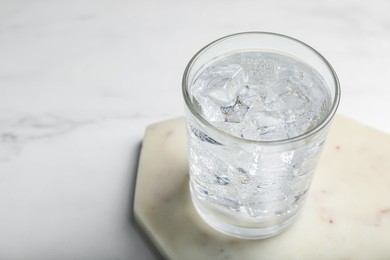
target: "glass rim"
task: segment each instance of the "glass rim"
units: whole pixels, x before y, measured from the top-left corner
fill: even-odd
[[[313,48],[305,43],[292,37],[281,34],[270,32],[250,31],[248,32],[243,32],[227,35],[211,42],[199,50],[190,60],[185,69],[182,79],[182,92],[186,106],[195,117],[198,120],[207,127],[211,128],[218,134],[224,137],[240,143],[260,144],[267,145],[276,145],[296,142],[301,141],[310,137],[321,131],[324,128],[330,123],[336,112],[339,105],[341,91],[339,81],[335,71],[326,58]],[[242,36],[245,35],[268,35],[283,38],[297,43],[313,52],[326,66],[330,71],[333,81],[335,90],[331,108],[326,117],[317,125],[313,129],[295,137],[277,140],[255,140],[242,138],[231,134],[218,128],[212,124],[196,111],[189,95],[188,86],[188,76],[193,65],[204,52],[221,42],[233,38]]]

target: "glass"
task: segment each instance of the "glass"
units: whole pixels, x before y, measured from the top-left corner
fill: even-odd
[[[333,117],[339,104],[340,90],[338,79],[333,69],[323,56],[309,46],[295,39],[279,34],[259,32],[247,32],[227,36],[210,43],[199,51],[190,61],[185,70],[182,83],[188,134],[190,181],[191,198],[198,213],[209,225],[224,233],[246,239],[256,239],[270,237],[283,231],[296,220],[307,196],[313,175]],[[266,126],[260,134],[252,131],[247,138],[249,124],[240,128],[241,121],[255,122],[251,116],[256,116],[260,113],[259,120],[278,122],[279,118],[266,119],[276,114],[284,118],[288,113],[290,119],[295,120],[298,112],[307,117],[312,116],[311,107],[316,111],[324,112],[323,116],[311,121],[314,125],[295,135],[283,130],[292,125],[286,121],[280,125]],[[315,95],[309,92],[319,92],[313,87],[314,83],[322,84],[328,97],[328,107],[323,105],[317,110]],[[246,100],[239,94],[249,90],[265,91],[256,103]],[[213,111],[215,102],[228,99],[235,101],[228,106],[222,106]],[[259,102],[268,102],[276,92],[271,108],[260,108]],[[291,89],[291,85],[304,89],[312,100]],[[264,133],[279,130],[279,134],[263,139]],[[276,103],[283,99],[283,108],[279,111],[275,110]],[[303,120],[297,129],[309,125]],[[287,100],[293,100],[294,109],[290,108]],[[296,109],[300,101],[303,105],[301,110]],[[307,84],[306,78],[313,80]],[[314,75],[319,79],[310,79]],[[293,83],[298,78],[300,83]],[[298,73],[296,68],[302,68]],[[296,120],[293,125],[299,125]],[[281,81],[284,76],[287,80]]]

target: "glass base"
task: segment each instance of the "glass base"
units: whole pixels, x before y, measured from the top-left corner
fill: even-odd
[[[195,196],[191,196],[192,198],[193,204],[196,210],[203,220],[209,225],[215,229],[225,234],[232,236],[250,240],[263,239],[271,237],[281,233],[287,229],[290,225],[294,223],[300,214],[303,205],[296,211],[283,218],[278,222],[274,221],[268,221],[268,224],[263,222],[260,227],[254,221],[253,223],[255,227],[249,227],[247,222],[246,224],[247,226],[241,225],[236,225],[222,220],[214,214],[200,202],[198,200]]]

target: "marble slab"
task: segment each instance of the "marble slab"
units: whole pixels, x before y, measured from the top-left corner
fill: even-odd
[[[184,117],[152,125],[147,128],[141,153],[136,186],[134,206],[135,217],[156,246],[167,259],[205,260],[210,259],[382,259],[390,259],[390,136],[342,116],[336,116],[331,130],[303,212],[297,222],[281,235],[268,239],[251,241],[227,236],[212,229],[198,216],[191,202],[188,186],[188,177],[187,148]]]

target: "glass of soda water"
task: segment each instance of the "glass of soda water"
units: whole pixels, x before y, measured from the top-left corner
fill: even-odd
[[[258,239],[273,236],[284,230],[295,221],[307,197],[313,175],[333,117],[339,104],[340,90],[338,79],[332,67],[324,57],[305,43],[283,35],[261,32],[247,32],[227,36],[210,43],[199,51],[190,61],[184,73],[182,87],[185,103],[189,150],[190,192],[194,206],[203,220],[216,229],[227,234],[247,239]]]

